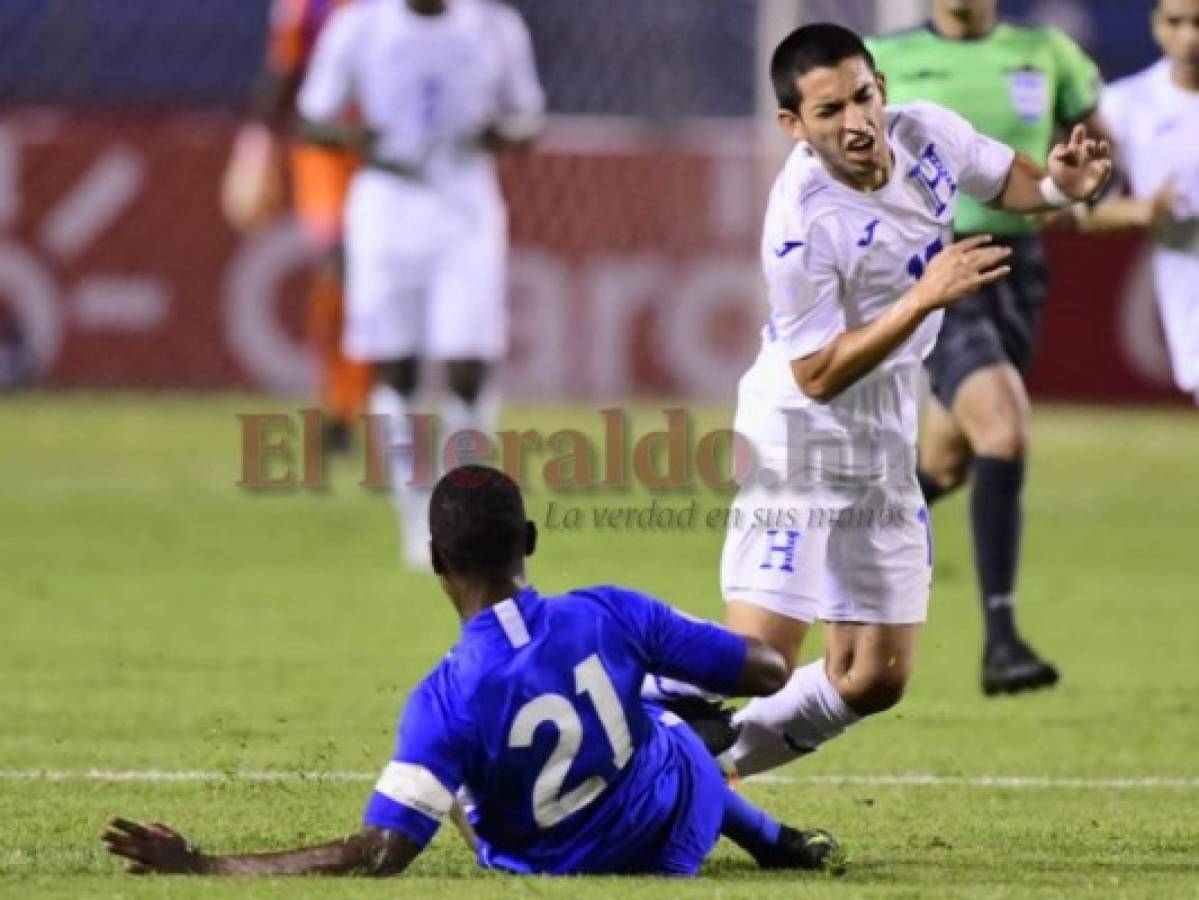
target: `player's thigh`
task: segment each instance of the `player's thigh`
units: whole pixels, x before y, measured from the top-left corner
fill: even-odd
[[[969,440],[950,410],[946,408],[936,396],[930,394],[923,403],[919,447],[920,469],[934,479],[941,487],[948,488],[960,484],[964,479],[972,457],[972,452]]]
[[[429,356],[441,360],[474,360],[497,362],[505,356],[508,341],[507,268],[508,243],[505,223],[493,217],[469,236],[441,254],[432,278],[429,312]]]
[[[765,608],[754,602],[737,600],[734,596],[726,599],[725,627],[734,633],[764,641],[783,655],[789,667],[794,668],[804,640],[810,628],[810,623]]]
[[[1029,434],[1029,402],[1022,376],[1011,363],[1000,363],[976,370],[965,379],[958,390],[954,401],[953,414],[977,456],[988,456],[1011,459],[1023,456],[1027,449]]]
[[[785,491],[774,491],[753,485],[743,487],[731,505],[721,560],[721,589],[727,605],[725,625],[734,631],[766,641],[782,653],[793,666],[808,629],[818,614],[819,600],[824,587],[825,532],[808,530],[807,523],[815,504],[809,496]]]
[[[827,622],[895,626],[920,625],[927,619],[930,596],[933,556],[931,523],[922,497],[879,488],[864,492],[853,506],[837,512],[824,526],[827,533],[824,567],[826,588],[820,597],[819,616]]]

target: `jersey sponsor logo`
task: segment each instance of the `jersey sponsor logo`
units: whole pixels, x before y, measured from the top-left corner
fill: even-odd
[[[785,257],[797,248],[804,246],[804,241],[785,241],[773,249],[774,256],[781,259]]]
[[[875,239],[876,230],[881,220],[876,218],[867,224],[862,235],[857,242],[857,246],[861,248],[866,248],[872,245]]]
[[[1024,121],[1031,124],[1037,122],[1047,113],[1049,104],[1049,81],[1046,73],[1030,66],[1009,72],[1009,86],[1012,105],[1018,116]]]

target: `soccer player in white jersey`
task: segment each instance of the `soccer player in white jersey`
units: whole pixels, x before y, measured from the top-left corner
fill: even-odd
[[[517,12],[496,0],[362,0],[337,11],[321,35],[298,102],[305,135],[312,140],[361,148],[365,162],[352,183],[347,210],[347,303],[344,346],[348,356],[375,365],[370,412],[388,417],[391,448],[412,447],[412,419],[422,357],[444,362],[449,391],[442,421],[443,436],[467,430],[492,431],[498,402],[487,384],[491,368],[506,354],[506,285],[507,219],[493,158],[495,152],[528,144],[539,130],[545,105],[527,30]],[[432,485],[414,479],[412,452],[392,452],[390,473],[404,532],[405,559],[416,568],[428,568],[427,501]]]
[[[928,520],[914,472],[921,363],[935,342],[943,308],[1008,274],[1006,249],[989,247],[987,235],[949,243],[958,191],[1009,210],[1030,212],[1065,206],[1100,190],[1111,174],[1107,148],[1080,127],[1050,154],[1047,174],[1032,160],[977,132],[957,114],[928,102],[885,109],[885,81],[857,34],[835,25],[817,24],[797,29],[778,46],[771,63],[781,126],[798,141],[770,195],[762,253],[769,290],[770,315],[759,356],[740,384],[735,428],[755,449],[759,470],[742,486],[730,512],[721,576],[730,629],[771,643],[793,664],[813,620],[825,620],[825,657],[795,670],[782,692],[752,702],[733,719],[740,731],[731,755],[741,774],[757,773],[812,751],[864,715],[879,713],[898,702],[913,666],[917,636],[927,612],[932,556]]]
[[[1100,112],[1105,128],[1115,141],[1117,162],[1127,176],[1132,197],[1113,198],[1094,209],[1081,223],[1084,230],[1108,230],[1131,227],[1150,228],[1154,244],[1153,265],[1159,307],[1177,385],[1199,402],[1199,150],[1199,21],[1199,0],[1157,0],[1152,17],[1153,34],[1165,57],[1138,74],[1115,82],[1102,93]]]

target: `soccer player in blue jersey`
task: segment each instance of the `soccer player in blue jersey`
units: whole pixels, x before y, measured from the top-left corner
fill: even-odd
[[[534,552],[536,535],[515,482],[494,469],[471,465],[449,472],[433,491],[430,512],[432,562],[463,623],[462,639],[412,694],[403,712],[395,753],[374,787],[358,834],[320,846],[265,854],[213,855],[199,851],[167,826],[113,818],[103,838],[110,852],[130,860],[130,871],[246,875],[392,875],[402,872],[429,842],[458,797],[469,812],[479,864],[516,873],[694,875],[722,832],[749,852],[763,868],[823,868],[835,862],[837,847],[830,835],[820,830],[802,832],[782,826],[730,790],[705,746],[679,719],[639,697],[646,672],[689,680],[717,692],[763,696],[782,688],[787,674],[783,656],[764,643],[680,616],[656,599],[608,585],[577,590],[560,597],[542,597],[525,582],[524,557]]]

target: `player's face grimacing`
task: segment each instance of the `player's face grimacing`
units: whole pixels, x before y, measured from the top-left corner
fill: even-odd
[[[938,13],[956,18],[964,23],[969,24],[980,19],[991,19],[996,13],[998,0],[935,0],[935,9]]]
[[[1175,64],[1190,67],[1199,67],[1199,0],[1160,0],[1153,17],[1154,36],[1165,55]]]
[[[801,99],[799,116],[781,111],[779,120],[795,138],[807,140],[833,176],[857,189],[874,189],[885,183],[889,174],[890,156],[885,136],[884,105],[884,82],[862,57],[851,57],[832,67],[820,67],[811,70],[797,80]]]

